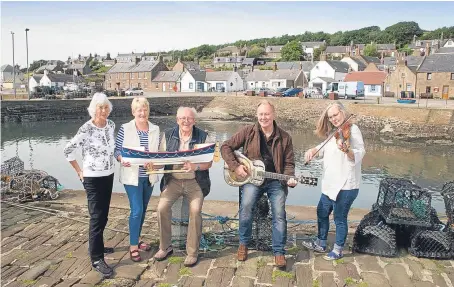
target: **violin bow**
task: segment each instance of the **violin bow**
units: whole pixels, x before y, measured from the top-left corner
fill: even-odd
[[[354,114],[350,114],[348,118],[344,120],[344,121],[331,135],[327,138],[322,146],[318,149],[316,151],[312,158],[314,158],[318,153],[329,141],[335,134],[337,131],[341,129],[343,125],[349,121],[353,116],[354,118]],[[305,166],[311,161],[307,161],[303,164]]]

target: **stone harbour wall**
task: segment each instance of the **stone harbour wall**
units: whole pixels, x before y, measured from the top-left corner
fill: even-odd
[[[356,121],[365,136],[427,144],[441,144],[454,145],[454,109],[421,108],[406,106],[396,106],[381,104],[367,104],[342,100],[347,109],[356,115]],[[175,115],[179,106],[186,106],[195,107],[203,119],[254,121],[258,102],[265,98],[242,96],[185,96],[179,97],[173,96],[171,97],[150,97],[150,116],[156,116]],[[11,101],[2,101],[1,112],[1,122],[24,122],[84,119],[88,118],[87,108],[89,104],[88,98],[83,100]],[[275,105],[278,121],[291,124],[296,127],[303,129],[313,130],[320,115],[329,102],[325,100],[293,98],[267,98]],[[114,107],[111,117],[131,117],[130,107],[132,98],[116,98],[111,100]]]

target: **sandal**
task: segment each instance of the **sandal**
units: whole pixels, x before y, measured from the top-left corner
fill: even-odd
[[[138,245],[138,248],[143,251],[149,251],[151,250],[151,246],[142,241],[140,241]]]
[[[129,250],[130,255],[130,259],[135,262],[140,262],[142,260],[138,249],[130,251]],[[137,254],[138,255],[133,255],[133,254]]]

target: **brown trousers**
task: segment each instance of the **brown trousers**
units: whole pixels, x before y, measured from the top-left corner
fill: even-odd
[[[189,205],[189,222],[186,249],[188,255],[196,257],[198,254],[202,230],[202,219],[201,212],[204,198],[200,187],[195,179],[179,179],[171,178],[165,190],[161,194],[157,209],[160,232],[160,250],[166,250],[171,244],[171,232],[172,206],[180,196],[184,196],[187,198]]]

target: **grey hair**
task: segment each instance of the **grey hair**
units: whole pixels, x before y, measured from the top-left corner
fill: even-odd
[[[184,111],[182,110],[189,109],[193,114],[194,118],[198,117],[197,116],[197,112],[195,108],[191,107],[186,107],[180,106],[177,111],[177,118],[179,114],[182,114],[180,113]]]
[[[92,119],[95,117],[96,113],[97,106],[102,105],[108,105],[109,109],[109,114],[112,112],[113,106],[112,104],[104,93],[95,93],[93,96],[89,106],[87,109],[89,114]]]

